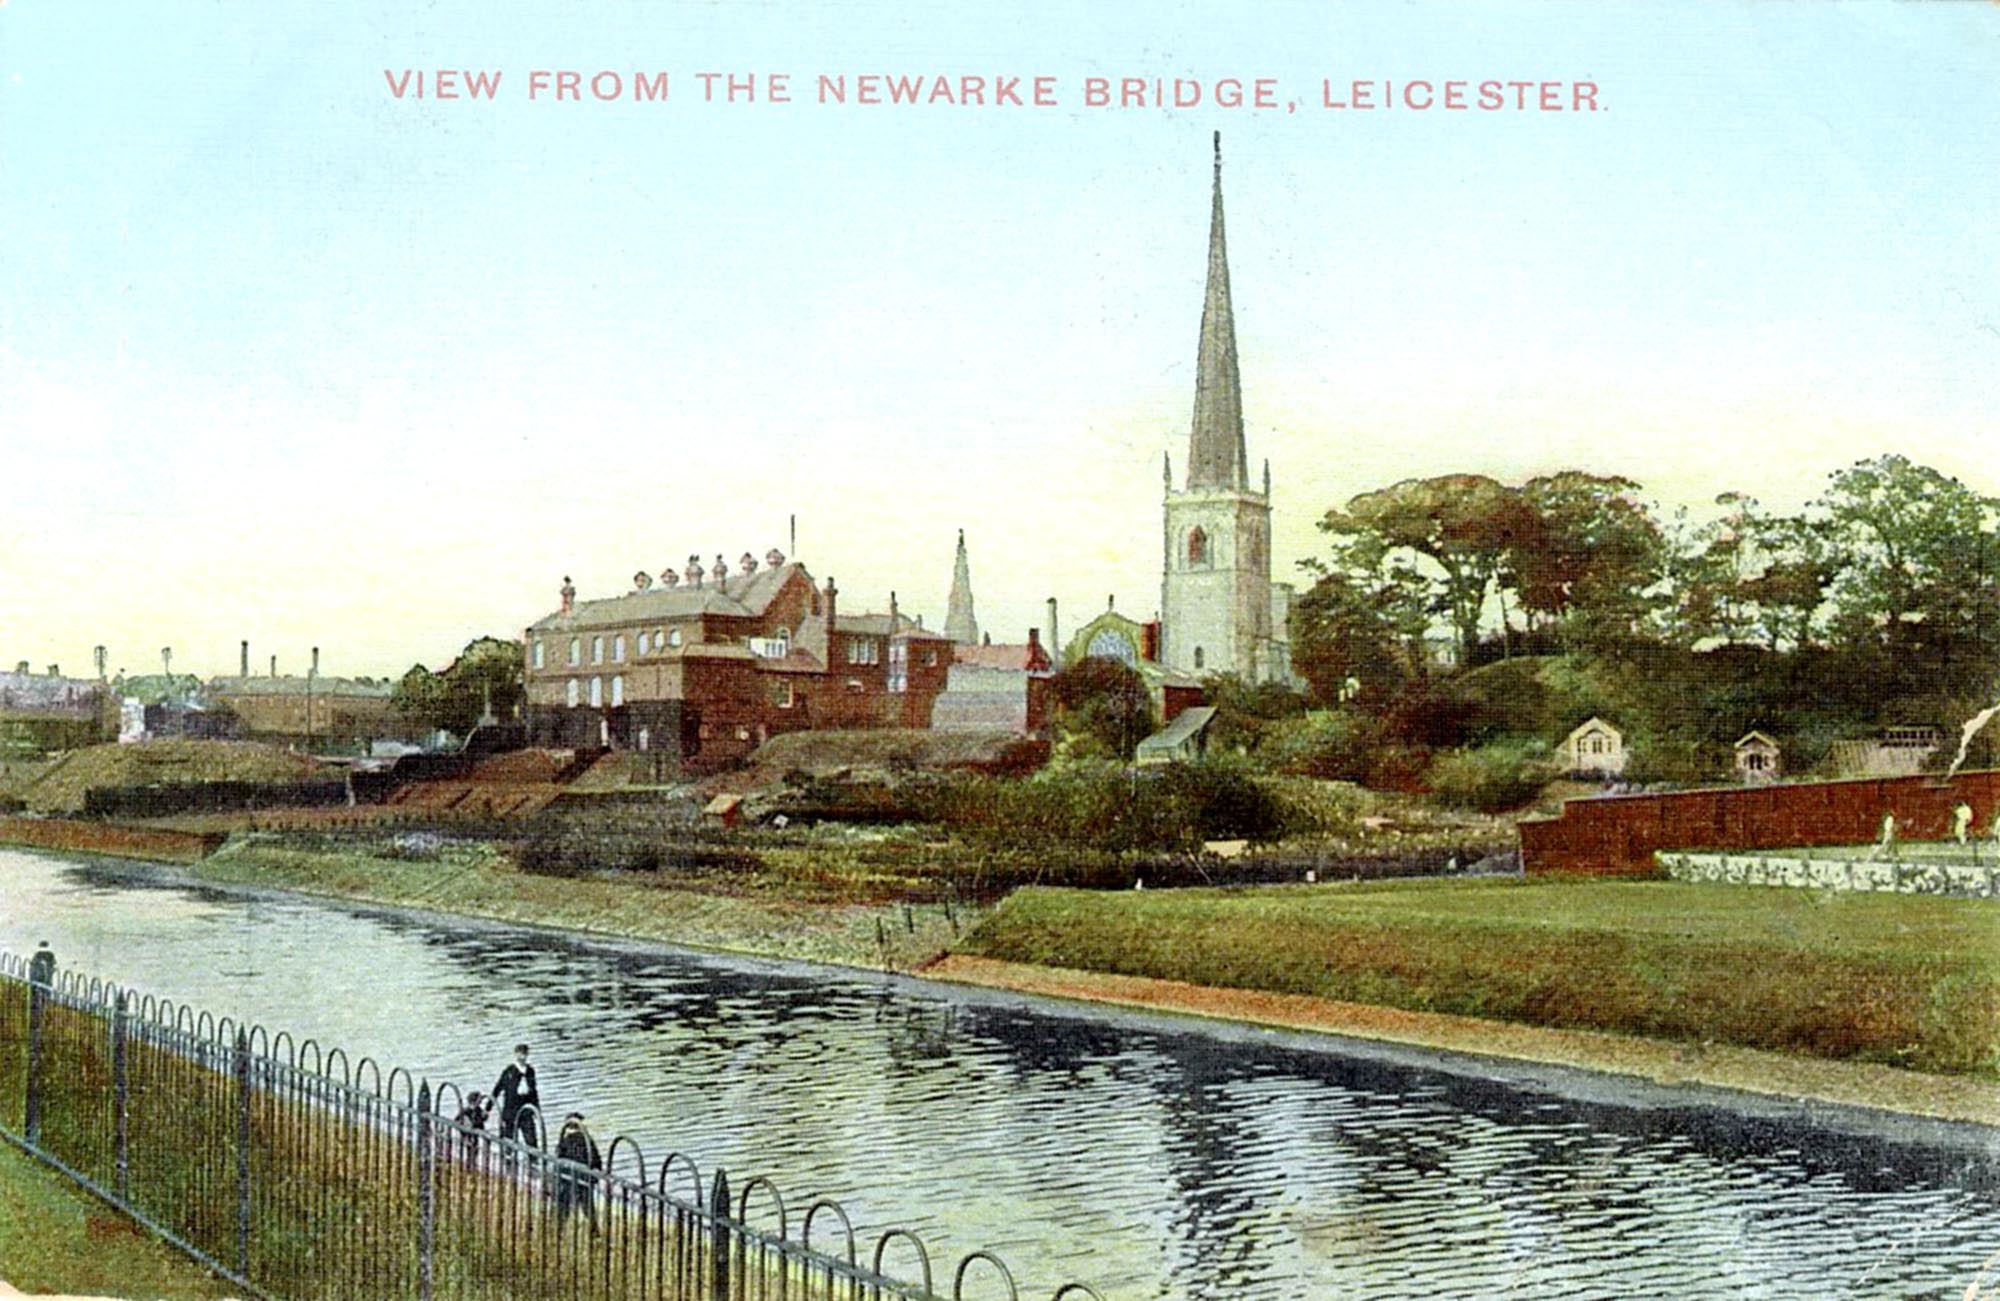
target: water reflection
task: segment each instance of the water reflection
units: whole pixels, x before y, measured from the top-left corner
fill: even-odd
[[[676,1149],[737,1175],[771,1174],[792,1202],[835,1194],[864,1229],[903,1224],[952,1257],[981,1245],[1001,1252],[1034,1297],[1075,1276],[1116,1298],[1272,1298],[1371,1296],[1695,1296],[1956,1295],[2000,1240],[2000,1163],[1991,1149],[1916,1148],[1723,1111],[1583,1101],[1308,1047],[1284,1036],[1116,1022],[794,968],[564,945],[502,928],[428,922],[317,905],[149,887],[39,857],[0,850],[0,946],[21,953],[44,937],[77,969],[485,1090],[516,1040],[530,1040],[549,1107],[590,1111],[599,1134],[630,1133],[654,1160]]]

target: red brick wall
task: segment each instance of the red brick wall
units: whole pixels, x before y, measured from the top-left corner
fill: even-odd
[[[1652,854],[1661,849],[1743,849],[1867,843],[1877,839],[1884,814],[1894,812],[1901,839],[1943,839],[1950,834],[1953,808],[1962,801],[1973,807],[1975,831],[1986,834],[2000,805],[2000,769],[1961,773],[1948,786],[1935,776],[1866,779],[1567,800],[1559,818],[1521,822],[1519,829],[1524,870],[1531,874],[1649,875],[1656,871]]]

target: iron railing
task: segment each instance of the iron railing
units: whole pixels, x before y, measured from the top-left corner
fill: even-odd
[[[459,1122],[460,1092],[322,1045],[64,972],[36,984],[21,959],[0,953],[0,1135],[63,1173],[248,1293],[267,1298],[655,1298],[661,1301],[968,1301],[1021,1295],[1008,1267],[990,1251],[972,1251],[941,1279],[920,1237],[897,1227],[876,1234],[869,1250],[839,1203],[822,1197],[794,1217],[774,1183],[760,1175],[736,1187],[719,1167],[705,1180],[692,1157],[675,1152],[650,1165],[637,1142],[620,1135],[602,1150],[603,1170]],[[1087,1284],[1067,1283],[1051,1301],[1102,1301]],[[903,1282],[885,1272],[892,1263],[921,1281]],[[546,1128],[530,1114],[530,1136]]]

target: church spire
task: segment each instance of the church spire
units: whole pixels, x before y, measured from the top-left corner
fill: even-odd
[[[1189,489],[1247,489],[1247,457],[1245,449],[1240,384],[1226,255],[1221,177],[1220,131],[1214,134],[1214,177],[1206,289],[1198,350],[1197,385],[1189,447]]]
[[[969,566],[969,559],[963,529],[958,534],[953,577],[948,600],[948,607],[944,630],[945,635],[957,645],[976,645],[980,641],[974,611]]]

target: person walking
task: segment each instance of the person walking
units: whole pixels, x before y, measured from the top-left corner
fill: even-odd
[[[534,1066],[529,1063],[529,1046],[524,1043],[515,1046],[513,1059],[502,1072],[493,1092],[500,1106],[500,1139],[516,1139],[530,1147],[539,1147],[536,1121],[539,1117],[540,1101]],[[534,1108],[535,1116],[522,1115],[525,1108]]]
[[[49,988],[53,987],[57,965],[56,958],[47,940],[40,942],[37,950],[31,957],[29,968],[29,982],[33,985]]]
[[[480,1140],[478,1136],[484,1132],[491,1107],[491,1099],[476,1090],[466,1095],[453,1120],[460,1133],[461,1159],[468,1168],[476,1166]]]
[[[572,1211],[580,1208],[589,1219],[591,1235],[597,1236],[598,1226],[594,1204],[594,1189],[604,1165],[598,1145],[586,1127],[582,1113],[572,1111],[566,1117],[555,1146],[555,1154],[558,1159],[556,1191],[558,1222],[565,1222]]]

